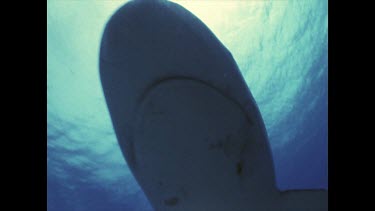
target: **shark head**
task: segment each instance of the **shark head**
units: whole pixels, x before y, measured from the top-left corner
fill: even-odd
[[[100,51],[100,75],[103,89],[115,132],[123,154],[133,174],[155,210],[232,210],[236,211],[255,210],[282,210],[281,207],[286,207],[290,210],[300,209],[289,196],[287,201],[276,188],[272,156],[264,123],[256,103],[231,54],[203,22],[187,10],[177,4],[166,1],[131,1],[119,9],[109,20],[104,31]],[[315,197],[303,196],[302,200],[314,198],[311,203],[316,203]]]

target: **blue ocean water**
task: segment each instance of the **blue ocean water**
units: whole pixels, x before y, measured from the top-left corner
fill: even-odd
[[[277,182],[280,189],[327,188],[328,184],[328,108],[328,18],[327,0],[217,0],[215,1],[175,1],[189,10],[203,21],[232,53],[261,111],[268,133],[274,159]],[[130,172],[117,144],[104,99],[99,78],[98,61],[100,40],[106,23],[112,14],[127,1],[47,0],[47,138],[47,206],[49,211],[79,211],[119,210],[152,211],[150,205]]]

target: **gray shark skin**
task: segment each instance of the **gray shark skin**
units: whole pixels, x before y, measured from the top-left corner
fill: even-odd
[[[126,160],[133,174],[153,207],[157,211],[259,211],[263,210],[314,211],[324,211],[328,209],[328,196],[325,190],[293,190],[281,192],[276,188],[273,162],[266,131],[260,112],[231,54],[200,20],[180,5],[166,1],[132,1],[127,3],[116,12],[108,22],[103,34],[100,52],[100,76],[105,97],[117,139]]]

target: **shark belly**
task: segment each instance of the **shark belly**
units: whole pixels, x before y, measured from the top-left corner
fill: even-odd
[[[232,100],[215,89],[199,81],[178,78],[165,81],[158,84],[144,96],[137,111],[133,139],[134,153],[136,165],[135,173],[141,186],[148,189],[144,191],[157,210],[224,210],[242,211],[252,207],[269,204],[270,194],[275,193],[272,188],[260,187],[257,181],[266,180],[265,175],[271,175],[272,172],[262,172],[256,164],[267,158],[261,154],[262,143],[253,122],[249,121],[242,109]]]

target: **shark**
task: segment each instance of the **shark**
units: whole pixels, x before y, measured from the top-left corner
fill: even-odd
[[[100,80],[115,134],[124,157],[131,171],[155,211],[301,211],[328,211],[328,190],[317,189],[280,191],[276,185],[273,160],[263,119],[255,101],[231,53],[199,18],[178,4],[163,0],[135,0],[126,3],[111,16],[105,27],[100,45],[99,66]]]

